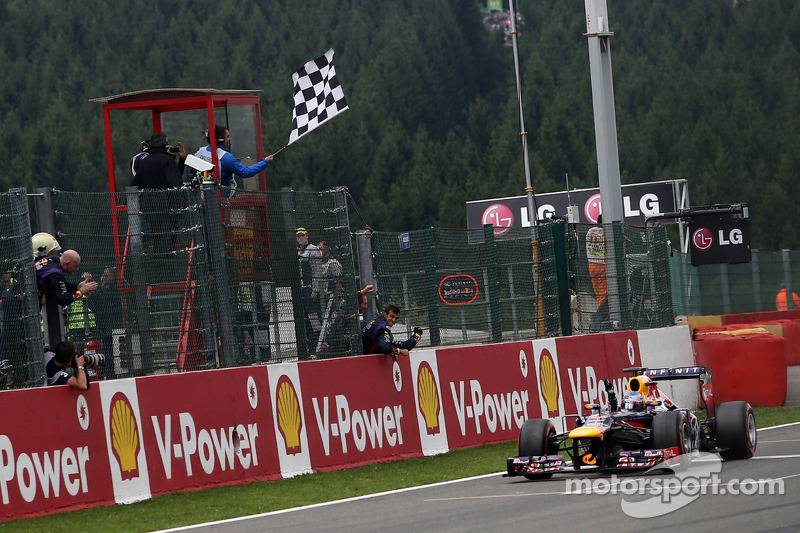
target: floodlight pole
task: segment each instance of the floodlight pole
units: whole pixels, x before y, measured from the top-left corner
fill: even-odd
[[[613,88],[610,45],[610,37],[614,34],[609,29],[608,13],[606,0],[585,0],[585,9],[587,29],[586,37],[588,44],[594,115],[599,183],[603,221],[606,225],[604,248],[608,288],[609,316],[613,323],[619,324],[621,312],[620,283],[617,267],[615,244],[615,227],[619,226],[623,219],[623,214]],[[607,223],[614,223],[613,227]]]
[[[522,144],[524,167],[526,182],[526,190],[528,206],[528,217],[532,228],[537,225],[537,208],[531,180],[530,171],[527,142],[527,134],[524,123],[523,105],[520,72],[516,25],[516,13],[514,0],[509,0],[510,20],[511,29],[510,33],[512,41],[519,109],[520,133]]]
[[[604,222],[621,222],[623,218],[620,175],[611,62],[610,39],[613,34],[609,29],[607,6],[606,0],[585,0],[587,31],[584,35],[588,43],[595,127],[599,184]]]

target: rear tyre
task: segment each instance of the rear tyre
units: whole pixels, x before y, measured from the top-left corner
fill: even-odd
[[[757,433],[754,413],[749,403],[742,401],[724,402],[716,408],[716,434],[717,446],[721,449],[720,454],[724,460],[734,460],[749,459],[754,455],[757,445]]]
[[[653,420],[651,432],[651,444],[654,449],[672,448],[677,447],[680,455],[684,455],[691,451],[691,438],[688,421],[683,412],[679,411],[666,411],[656,415]]]
[[[519,456],[532,456],[536,457],[554,454],[558,450],[550,443],[550,439],[556,435],[554,426],[550,420],[544,419],[529,419],[524,422],[520,432],[518,448]],[[528,479],[546,479],[552,477],[553,473],[542,473],[540,474],[528,474],[523,476]]]

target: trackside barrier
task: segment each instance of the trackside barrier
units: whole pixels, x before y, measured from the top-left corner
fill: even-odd
[[[693,365],[689,327],[680,327],[412,352],[410,357],[367,356],[195,372],[96,382],[84,393],[61,387],[0,392],[0,410],[5,414],[0,436],[0,521],[93,506],[135,502],[169,492],[276,479],[314,471],[342,469],[375,462],[438,454],[453,449],[516,439],[525,418],[550,417],[562,428],[588,402],[607,403],[602,378],[610,378],[621,396],[626,386],[622,368],[638,364],[653,367]],[[679,390],[676,400],[694,407],[697,394]]]

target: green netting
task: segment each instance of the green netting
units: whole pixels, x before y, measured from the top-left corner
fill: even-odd
[[[776,311],[776,296],[785,282],[795,294],[800,292],[800,253],[786,250],[779,252],[765,252],[753,251],[751,263],[703,265],[696,267],[691,266],[690,255],[676,254],[670,260],[671,275],[674,285],[673,293],[677,314],[696,315],[707,315],[771,311]],[[793,306],[793,302],[789,298],[786,302]]]
[[[644,329],[671,325],[674,320],[668,262],[670,251],[665,229],[661,226],[642,228],[615,223],[596,226],[577,224],[571,236],[570,259],[573,317],[573,331],[581,333],[588,333],[621,329]]]
[[[346,189],[317,192],[239,190],[234,197],[219,202],[217,188],[184,188],[179,190],[108,193],[79,193],[50,190],[32,195],[33,215],[29,217],[23,189],[0,195],[0,260],[15,288],[3,293],[0,347],[13,368],[8,386],[42,384],[42,338],[30,243],[31,225],[52,227],[63,249],[76,249],[82,256],[81,268],[67,279],[77,283],[85,272],[102,285],[98,291],[66,308],[66,335],[84,351],[96,350],[108,356],[106,366],[93,372],[105,378],[361,354],[356,290],[371,280],[356,281],[354,242],[349,228]],[[673,323],[664,228],[624,228],[618,224],[604,226],[614,253],[604,258],[608,283],[608,315],[603,322],[591,323],[599,315],[586,253],[587,226],[578,226],[565,236],[562,222],[544,224],[535,228],[427,229],[406,233],[374,233],[359,263],[375,275],[379,305],[397,304],[404,313],[394,332],[400,337],[419,325],[426,330],[421,346],[500,342],[562,335],[568,304],[567,273],[576,305],[572,318],[575,331],[656,327]],[[296,230],[305,227],[311,244],[323,246],[330,254],[317,251],[300,260]],[[775,300],[769,281],[760,285],[762,302]],[[778,260],[762,255],[761,267],[778,269]],[[22,319],[16,321],[13,302],[23,303]],[[746,297],[730,290],[731,302]],[[680,280],[675,294],[681,294],[687,284]],[[26,328],[22,334],[13,333],[21,322]],[[780,267],[786,272],[787,257],[784,253]],[[739,271],[728,269],[729,280]]]
[[[106,355],[108,364],[98,373],[111,377],[134,376],[179,369],[213,368],[217,366],[214,309],[226,307],[215,300],[212,291],[216,278],[211,267],[207,227],[207,220],[214,212],[205,208],[199,190],[186,188],[178,190],[123,193],[80,193],[53,191],[52,198],[56,235],[63,249],[74,249],[80,253],[82,261],[77,273],[66,276],[69,281],[78,282],[85,272],[101,285],[98,291],[66,308],[67,337],[84,350],[95,350]]]
[[[345,188],[322,192],[240,192],[223,207],[226,249],[231,280],[236,284],[238,328],[244,341],[245,360],[255,362],[328,357],[360,353],[360,336],[358,324],[353,249],[349,227]],[[309,243],[317,247],[323,241],[331,255],[324,257],[318,251],[305,263],[308,267],[304,272],[299,261],[296,229],[301,227],[307,230]]]
[[[491,229],[471,230],[429,228],[404,234],[377,232],[371,236],[379,309],[393,303],[401,309],[401,319],[393,329],[396,335],[411,334],[413,327],[419,326],[427,330],[419,345],[426,346],[466,343],[481,343],[558,335],[560,326],[558,311],[554,261],[550,233],[537,228],[533,232],[529,229],[513,228],[496,237]]]
[[[24,189],[18,188],[0,194],[0,390],[9,387],[18,388],[42,385],[44,381],[42,341],[35,274],[33,265],[30,227],[26,194]]]

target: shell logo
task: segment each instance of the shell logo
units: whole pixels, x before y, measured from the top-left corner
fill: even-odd
[[[558,415],[559,403],[559,395],[560,393],[558,379],[554,362],[550,353],[547,349],[543,349],[540,358],[539,371],[540,387],[546,403],[548,412],[548,417],[552,417]]]
[[[110,405],[110,428],[113,453],[120,466],[122,480],[134,479],[140,475],[137,461],[140,448],[139,430],[135,416],[129,400],[122,392],[117,392],[112,398]]]
[[[438,390],[433,372],[430,366],[427,362],[421,362],[417,375],[418,403],[419,409],[425,421],[427,432],[430,436],[440,433],[439,420],[440,406]]]
[[[283,375],[278,381],[276,394],[277,400],[277,411],[278,425],[280,432],[284,439],[287,455],[294,455],[301,452],[300,434],[302,427],[302,418],[299,403],[299,398],[289,376]]]

